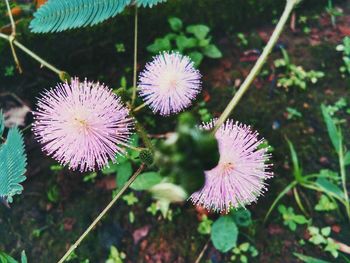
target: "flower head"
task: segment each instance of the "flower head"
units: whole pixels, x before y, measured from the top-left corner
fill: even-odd
[[[199,204],[210,210],[220,211],[224,211],[228,212],[231,208],[237,208],[254,202],[266,189],[265,180],[273,175],[269,170],[271,165],[265,163],[271,158],[267,152],[267,148],[258,148],[264,139],[257,140],[258,133],[251,130],[249,126],[243,125],[229,120],[219,128],[215,135],[218,141],[219,147],[220,159],[218,165],[210,171],[205,171],[206,181],[202,189],[192,194],[190,198],[194,204]],[[205,124],[201,128],[208,130],[212,129],[215,125],[215,119],[210,122]]]
[[[85,81],[81,82],[76,78],[71,80],[71,84],[66,83],[58,84],[55,88],[45,91],[42,95],[37,104],[37,109],[34,113],[35,122],[33,127],[33,131],[38,140],[43,146],[43,151],[64,165],[68,165],[71,169],[80,171],[95,170],[96,165],[99,169],[107,164],[109,160],[114,160],[116,153],[120,153],[124,150],[118,145],[126,145],[129,139],[130,131],[132,124],[132,119],[128,117],[128,109],[123,106],[120,100],[112,91],[102,84]]]
[[[140,74],[138,87],[140,95],[155,113],[159,113],[161,115],[168,115],[173,113],[177,113],[190,106],[192,101],[201,90],[201,74],[194,67],[194,65],[190,58],[177,53],[170,53],[164,52],[155,57],[153,61],[147,64],[145,70]]]

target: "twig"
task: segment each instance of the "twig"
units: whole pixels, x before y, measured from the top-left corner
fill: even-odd
[[[137,58],[138,40],[138,7],[139,6],[135,5],[135,12],[134,31],[134,59],[133,78],[133,89],[131,105],[133,107],[134,104],[136,99],[137,81]]]
[[[205,252],[207,249],[210,242],[210,238],[209,238],[202,250],[198,256],[195,262],[195,263],[199,263],[202,258],[203,257]]]
[[[13,44],[19,48],[30,56],[37,61],[43,66],[47,67],[49,69],[54,72],[61,78],[67,74],[65,71],[61,70],[60,70],[52,65],[27,48],[25,46],[15,39],[13,40]],[[2,38],[10,42],[11,42],[11,36],[5,35],[7,34],[0,33],[0,38]]]
[[[12,54],[17,68],[20,74],[24,72],[23,71],[20,65],[20,63],[14,47],[13,44],[14,41],[16,36],[16,27],[12,14],[10,6],[8,0],[5,0],[7,8],[9,19],[10,17],[11,27],[11,34],[9,37],[9,42]]]
[[[282,15],[271,37],[259,58],[247,77],[224,111],[221,115],[216,124],[214,130],[215,133],[219,127],[224,123],[238,103],[242,97],[251,85],[256,77],[260,72],[268,57],[282,32],[285,25],[291,13],[294,8],[301,0],[287,0],[286,6]]]
[[[144,168],[145,164],[142,164],[139,168],[134,174],[127,182],[118,193],[112,200],[98,216],[79,238],[70,248],[66,253],[58,262],[59,263],[63,263],[69,256],[73,251],[75,251],[80,244],[86,237],[94,228],[97,224],[111,208],[114,204],[123,194],[134,181]]]

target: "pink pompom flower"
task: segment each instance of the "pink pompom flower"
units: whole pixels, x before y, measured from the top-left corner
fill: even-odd
[[[273,176],[273,174],[270,170],[271,164],[266,163],[270,160],[270,154],[267,153],[267,148],[258,148],[263,141],[263,139],[258,140],[258,133],[251,130],[248,126],[229,120],[219,128],[215,135],[218,141],[220,157],[218,165],[210,171],[205,171],[206,181],[202,189],[192,194],[190,198],[195,205],[200,205],[210,210],[221,212],[229,212],[231,208],[243,207],[256,201],[261,194],[266,190],[266,185],[265,180]],[[212,120],[211,122],[203,124],[201,128],[206,130],[210,130],[214,128],[216,120]]]
[[[66,83],[58,84],[55,88],[45,91],[38,100],[37,106],[37,110],[33,113],[35,121],[33,127],[33,131],[37,139],[43,146],[43,151],[63,165],[68,165],[70,169],[84,171],[99,169],[107,165],[109,160],[114,160],[117,153],[122,153],[124,149],[120,146],[127,145],[133,124],[132,118],[128,117],[129,112],[127,108],[123,106],[121,101],[109,88],[102,84],[85,81],[80,83],[78,78],[74,78],[70,84]]]
[[[177,113],[190,106],[192,101],[201,90],[201,74],[194,67],[194,65],[190,58],[175,52],[170,53],[164,52],[154,57],[152,62],[146,64],[145,70],[140,74],[138,86],[139,93],[147,105],[151,108],[154,113],[167,116],[173,113]]]

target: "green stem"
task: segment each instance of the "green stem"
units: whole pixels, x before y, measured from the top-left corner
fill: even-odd
[[[58,262],[59,263],[63,263],[69,256],[73,251],[75,251],[80,244],[86,237],[94,228],[97,224],[111,208],[114,204],[123,194],[134,181],[144,168],[144,164],[142,164],[132,177],[131,177],[118,193],[112,200],[98,216],[79,238],[70,248],[66,253]]]
[[[144,127],[136,120],[135,123],[135,127],[138,134],[140,136],[146,147],[147,148],[153,152],[155,151],[155,150],[154,146],[149,138],[147,133]]]
[[[134,113],[144,108],[147,104],[145,103],[142,104],[134,108],[133,111]]]
[[[135,12],[134,31],[134,59],[133,78],[133,89],[131,106],[133,107],[134,104],[136,99],[137,81],[137,58],[138,40],[138,7],[139,6],[135,5]]]
[[[20,64],[19,60],[14,47],[13,44],[16,34],[16,25],[12,15],[11,9],[9,4],[8,0],[5,0],[7,8],[9,19],[10,17],[10,21],[12,30],[10,37],[9,35],[9,42],[10,46],[14,61],[19,72],[21,74],[23,71]]]
[[[245,93],[253,82],[256,77],[260,72],[262,68],[273,48],[277,42],[290,15],[296,4],[300,2],[300,0],[287,0],[286,6],[284,11],[271,37],[259,58],[247,77],[224,111],[221,115],[214,128],[214,132],[224,123]]]
[[[342,135],[340,133],[339,147],[339,151],[338,155],[339,159],[340,171],[343,189],[345,204],[346,211],[348,216],[349,221],[350,219],[350,207],[348,191],[347,192],[346,174],[344,158],[344,151],[342,139]]]
[[[26,53],[41,64],[57,74],[60,78],[66,74],[68,74],[67,73],[61,70],[60,70],[49,63],[27,48],[19,42],[17,40],[13,40],[13,44]],[[7,34],[0,33],[0,38],[6,39],[7,41],[11,42],[11,36],[5,35]]]

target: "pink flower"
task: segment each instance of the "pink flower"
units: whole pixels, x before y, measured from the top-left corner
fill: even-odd
[[[218,141],[220,157],[219,163],[216,167],[209,171],[205,171],[206,179],[204,187],[200,190],[192,194],[190,198],[195,205],[201,205],[208,209],[221,212],[225,211],[227,212],[232,208],[242,207],[256,201],[259,196],[266,190],[266,179],[272,177],[273,173],[269,171],[271,165],[266,163],[271,156],[267,153],[267,148],[263,148],[259,149],[259,145],[263,142],[263,139],[257,140],[258,133],[251,130],[248,126],[229,120],[219,128],[215,135]],[[216,120],[210,122],[205,124],[200,128],[207,130],[214,128]]]
[[[122,153],[123,149],[119,146],[128,144],[130,132],[132,125],[132,119],[128,117],[129,110],[124,107],[120,100],[112,91],[102,84],[85,81],[80,83],[77,77],[69,84],[67,83],[59,84],[53,89],[48,90],[43,93],[37,104],[37,110],[34,114],[35,122],[33,127],[33,131],[38,140],[43,146],[43,151],[54,158],[63,165],[68,165],[70,169],[82,171],[95,170],[96,166],[100,169],[107,164],[109,160],[114,160],[117,153]]]
[[[164,52],[153,58],[153,61],[147,64],[145,70],[140,74],[138,87],[140,96],[144,99],[145,103],[152,109],[154,113],[159,113],[161,115],[168,115],[173,113],[177,113],[190,106],[192,101],[201,90],[201,74],[194,67],[194,65],[190,58],[177,53],[172,53]]]

